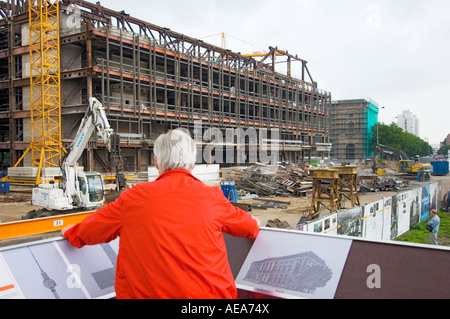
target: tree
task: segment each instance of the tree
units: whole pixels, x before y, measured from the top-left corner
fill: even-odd
[[[417,155],[422,156],[426,156],[431,155],[433,151],[431,145],[421,139],[413,134],[406,132],[396,124],[394,122],[389,125],[378,123],[378,137],[379,143],[402,151],[411,158]],[[372,127],[372,137],[371,146],[374,150],[377,143],[377,125]]]
[[[438,151],[437,153],[443,155],[447,155],[449,150],[450,150],[450,145],[443,145]]]

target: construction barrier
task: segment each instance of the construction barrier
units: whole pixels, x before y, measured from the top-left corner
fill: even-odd
[[[296,299],[301,298],[317,299],[362,298],[450,298],[450,273],[445,266],[450,264],[450,249],[446,247],[402,243],[387,241],[371,241],[355,237],[326,235],[271,228],[262,228],[256,240],[249,240],[225,235],[229,261],[241,299],[262,298]],[[0,248],[0,298],[51,299],[75,299],[114,298],[115,268],[119,246],[118,239],[106,244],[87,246],[80,249],[71,246],[68,241],[60,237],[7,247]]]

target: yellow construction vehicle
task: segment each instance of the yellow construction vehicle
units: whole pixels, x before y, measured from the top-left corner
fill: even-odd
[[[400,160],[398,163],[398,172],[401,173],[405,173],[409,175],[416,175],[418,174],[431,175],[433,168],[431,164],[427,163],[421,163],[419,157],[420,156],[415,156],[414,160]]]
[[[375,146],[374,155],[373,166],[372,168],[374,173],[380,175],[386,175],[382,169],[378,169],[377,166],[378,159],[381,158],[397,162],[397,170],[399,174],[403,174],[412,175],[423,174],[424,178],[429,178],[433,170],[432,164],[426,163],[421,163],[418,155],[415,156],[414,160],[410,160],[408,156],[403,152],[394,148],[389,147],[385,145],[379,144]]]

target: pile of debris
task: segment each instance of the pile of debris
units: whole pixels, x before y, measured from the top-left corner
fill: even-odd
[[[403,190],[410,186],[408,182],[400,178],[395,177],[393,178],[378,178],[374,179],[370,182],[365,181],[361,178],[359,181],[360,192],[371,192],[386,191],[390,191],[395,192]]]
[[[260,164],[256,164],[244,169],[234,169],[227,172],[226,178],[234,180],[236,189],[245,191],[262,197],[285,196],[306,196],[312,194],[312,180],[308,181],[309,171],[308,167],[302,168],[291,166],[276,166]]]
[[[249,196],[264,197],[288,196],[305,197],[312,196],[313,190],[313,177],[308,164],[303,164],[302,167],[291,165],[268,165],[258,163],[248,167],[244,167],[222,168],[222,180],[233,180],[238,194],[245,194],[244,199],[249,198]],[[359,191],[364,192],[390,191],[394,192],[403,190],[409,186],[409,182],[398,176],[392,170],[384,176],[373,174],[372,170],[358,165],[358,181]],[[326,164],[321,167],[326,169]],[[331,164],[328,168],[334,168]]]
[[[268,220],[266,224],[266,227],[281,228],[287,228],[285,229],[291,228],[291,225],[286,221],[281,221],[277,218],[273,219],[275,220]]]

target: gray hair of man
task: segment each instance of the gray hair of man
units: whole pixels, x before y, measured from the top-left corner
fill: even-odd
[[[194,168],[196,160],[197,151],[195,143],[189,134],[180,129],[175,129],[159,136],[156,140],[154,146],[155,163],[160,174],[166,171],[177,169],[185,169],[190,171]]]

